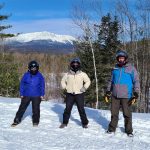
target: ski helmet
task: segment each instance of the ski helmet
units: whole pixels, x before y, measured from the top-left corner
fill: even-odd
[[[39,64],[35,61],[31,61],[30,63],[29,61],[28,68],[29,70],[32,75],[36,75],[39,69]]]
[[[126,51],[122,50],[118,50],[116,54],[116,59],[118,60],[119,57],[125,57],[125,61],[128,57],[128,55]]]
[[[76,72],[80,69],[81,65],[81,62],[79,58],[75,58],[71,60],[70,65],[70,69],[75,72]]]
[[[116,53],[116,58],[118,62],[118,66],[121,67],[123,67],[127,62],[127,60],[128,56],[126,51],[120,50]],[[120,60],[119,57],[124,57],[124,60]]]

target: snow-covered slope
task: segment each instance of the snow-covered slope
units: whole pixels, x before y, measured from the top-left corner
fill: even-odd
[[[40,40],[49,40],[54,42],[67,43],[72,43],[75,39],[74,37],[67,35],[59,35],[45,31],[43,32],[36,32],[30,33],[20,34],[14,37],[7,39],[8,42],[19,42],[23,43],[28,42]]]
[[[32,127],[31,114],[32,116],[31,106],[29,106],[24,116],[21,124],[14,128],[10,127],[10,125],[13,121],[13,119],[20,103],[20,99],[4,98],[0,97],[0,150],[54,150],[150,150],[150,114],[133,114],[133,119],[134,137],[130,138],[126,136],[123,131],[124,121],[121,112],[120,114],[118,127],[115,135],[109,135],[104,132],[107,128],[110,118],[110,112],[102,110],[97,110],[86,108],[87,115],[90,121],[88,129],[82,129],[77,109],[75,105],[72,111],[72,115],[68,124],[67,128],[63,129],[58,128],[62,120],[62,114],[65,106],[63,104],[59,104],[47,102],[41,102],[41,119],[40,123],[38,127]]]

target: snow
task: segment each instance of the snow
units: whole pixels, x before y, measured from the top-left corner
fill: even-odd
[[[134,138],[127,137],[127,135],[123,132],[124,128],[124,120],[121,112],[120,114],[118,127],[116,133],[111,135],[104,133],[107,128],[110,118],[110,111],[104,110],[95,110],[90,108],[86,108],[86,112],[89,120],[89,129],[83,129],[81,125],[79,115],[76,106],[73,107],[72,114],[68,125],[65,129],[60,129],[59,126],[62,120],[62,116],[65,105],[49,102],[41,102],[41,118],[40,123],[38,127],[33,127],[31,118],[32,112],[31,106],[29,106],[25,113],[23,118],[22,123],[15,127],[14,128],[10,126],[13,121],[16,112],[20,103],[20,98],[6,98],[0,97],[0,150],[40,150],[38,149],[47,150],[150,150],[150,114],[143,114],[133,113],[133,118]]]
[[[67,35],[58,35],[50,32],[44,31],[42,32],[38,32],[28,33],[20,34],[16,36],[11,38],[7,38],[7,42],[15,42],[13,41],[24,43],[24,42],[28,42],[36,40],[50,40],[54,42],[56,42],[67,43],[65,42],[74,43],[72,42],[76,39],[74,37]]]

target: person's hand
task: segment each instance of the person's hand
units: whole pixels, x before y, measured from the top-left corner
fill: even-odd
[[[132,97],[128,102],[128,106],[134,105],[137,101],[138,100],[134,97]]]
[[[110,91],[106,91],[106,93],[104,97],[105,102],[108,103],[110,102],[111,92]]]
[[[64,88],[62,92],[65,96],[67,94],[67,90],[65,89]]]
[[[44,100],[44,96],[40,96],[41,100],[43,101]]]
[[[130,106],[135,104],[136,103],[139,96],[137,92],[133,92],[133,96],[128,102],[129,107]]]
[[[80,92],[84,92],[82,93],[86,92],[86,88],[84,87],[83,86],[80,90]]]

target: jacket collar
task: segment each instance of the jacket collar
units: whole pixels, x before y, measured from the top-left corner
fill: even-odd
[[[115,66],[115,68],[125,68],[130,66],[131,64],[130,63],[126,63],[124,66],[120,67],[119,67],[117,63]]]
[[[83,71],[79,70],[75,73],[74,71],[70,70],[69,73],[73,75],[76,75],[82,72]]]

